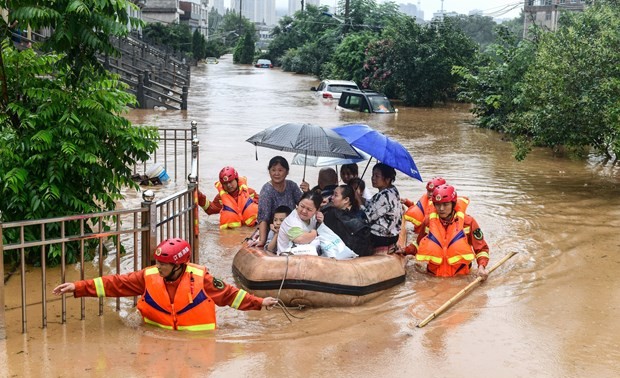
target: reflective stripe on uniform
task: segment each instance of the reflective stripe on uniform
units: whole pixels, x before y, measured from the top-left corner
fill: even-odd
[[[204,270],[199,268],[194,267],[189,265],[187,265],[186,268],[186,272],[190,272],[197,275],[202,276],[204,276]]]
[[[236,228],[241,227],[241,222],[229,222],[229,223],[221,225],[220,224],[220,229],[232,228]]]
[[[448,258],[448,262],[451,266],[452,265],[461,260],[471,261],[475,258],[474,254],[465,254],[461,255],[455,256]]]
[[[419,226],[421,223],[420,221],[413,217],[408,215],[405,215],[405,220],[410,222],[414,224],[415,226]]]
[[[103,281],[101,277],[99,277],[94,279],[94,283],[96,291],[98,297],[105,297],[105,290]]]
[[[428,255],[422,255],[419,253],[417,254],[416,255],[416,260],[419,261],[429,261],[439,265],[442,261],[442,258]]]
[[[173,330],[173,327],[171,326],[164,325],[153,321],[145,317],[144,316],[144,320],[146,324],[148,324],[160,327],[165,329],[172,330]]]
[[[247,293],[245,290],[241,289],[240,289],[232,304],[229,306],[236,309],[238,309],[242,302],[244,298]]]
[[[194,325],[188,326],[178,326],[177,329],[183,331],[197,331],[214,330],[215,328],[215,324],[213,323],[209,323],[211,324]]]
[[[159,269],[158,271],[157,267],[151,267],[146,269],[145,270],[145,276],[151,275],[154,274],[159,274]]]
[[[488,251],[482,251],[476,254],[476,259],[481,258],[481,257],[490,258],[489,255]]]

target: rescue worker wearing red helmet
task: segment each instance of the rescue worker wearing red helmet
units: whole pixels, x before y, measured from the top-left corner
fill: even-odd
[[[489,275],[486,269],[489,259],[489,248],[484,238],[483,233],[475,219],[457,208],[457,193],[454,187],[450,185],[444,184],[434,188],[432,195],[433,207],[428,208],[430,212],[421,225],[423,231],[418,234],[417,241],[414,245],[415,249],[405,251],[410,254],[414,254],[417,261],[426,262],[428,271],[434,275],[446,277],[465,274],[469,273],[472,262],[475,258],[478,266],[478,275],[484,279]]]
[[[415,203],[407,198],[403,198],[400,202],[409,208],[405,213],[405,220],[412,222],[414,226],[414,232],[419,235],[420,231],[420,227],[428,211],[429,206],[432,206],[432,193],[435,187],[446,184],[446,180],[441,177],[434,177],[426,183],[426,193],[422,195],[416,203]]]
[[[208,201],[206,197],[202,192],[198,191],[198,198],[199,206],[209,215],[220,213],[220,229],[233,228],[237,228],[243,226],[255,226],[258,210],[258,202],[259,196],[254,189],[248,187],[246,177],[240,177],[237,171],[232,166],[226,166],[219,172],[219,181],[215,182],[215,187],[218,193],[212,201]]]
[[[146,323],[166,329],[195,331],[212,330],[216,327],[215,305],[232,307],[239,310],[259,310],[263,307],[271,308],[278,301],[271,297],[261,298],[252,295],[243,290],[227,284],[209,274],[206,267],[190,263],[191,247],[186,241],[178,238],[165,240],[156,247],[154,255],[156,265],[135,272],[99,277],[94,279],[63,283],[52,290],[55,295],[74,293],[74,297],[112,297],[141,296],[137,307]]]

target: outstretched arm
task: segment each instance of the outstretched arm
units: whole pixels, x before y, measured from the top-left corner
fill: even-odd
[[[60,295],[68,293],[73,293],[75,290],[75,284],[71,282],[68,282],[61,284],[56,287],[52,290],[55,295]]]

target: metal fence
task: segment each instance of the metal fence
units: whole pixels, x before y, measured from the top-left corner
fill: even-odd
[[[191,167],[189,172],[187,189],[158,200],[152,190],[144,190],[141,206],[136,208],[45,219],[0,223],[0,274],[4,278],[4,253],[19,253],[21,280],[21,291],[22,333],[27,331],[26,254],[40,254],[41,262],[40,292],[41,298],[41,324],[44,329],[47,325],[48,311],[46,254],[52,250],[59,251],[61,281],[65,283],[67,268],[67,255],[69,250],[77,255],[80,279],[85,279],[85,263],[89,255],[98,263],[97,275],[101,276],[110,268],[112,274],[138,270],[153,264],[152,253],[155,246],[162,240],[175,237],[184,238],[192,245],[192,261],[197,262],[199,253],[197,192],[198,174],[198,144],[196,123],[192,121],[192,129],[176,130],[174,138],[167,139],[164,132],[164,145],[153,158],[155,162],[159,153],[166,164],[174,168],[175,177],[179,163],[177,157],[185,155],[177,153],[176,143],[191,142]],[[5,289],[4,279],[0,283],[0,339],[6,338]],[[62,323],[66,322],[66,298],[62,297]],[[5,244],[4,234],[18,235],[15,241]],[[82,297],[80,319],[84,319],[86,314],[85,301]],[[108,267],[104,262],[106,256],[114,259],[114,266]],[[166,148],[165,140],[175,140],[175,148]],[[104,298],[99,298],[99,315],[103,314]],[[183,132],[185,139],[176,137],[176,131]],[[120,310],[120,298],[116,298],[116,311]],[[187,161],[190,157],[185,156],[185,169],[187,173]],[[137,297],[133,297],[134,306],[137,302]]]

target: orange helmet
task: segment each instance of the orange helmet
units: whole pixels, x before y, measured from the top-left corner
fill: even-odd
[[[454,187],[450,185],[445,184],[437,187],[433,190],[432,199],[434,204],[442,203],[455,202],[457,201],[457,195],[456,191]]]
[[[177,238],[172,239],[168,239],[161,242],[157,247],[155,251],[155,260],[163,263],[178,264],[183,264],[189,262],[191,249],[189,244],[187,241]]]
[[[223,167],[219,174],[219,179],[222,184],[224,184],[237,179],[239,177],[237,172],[234,168],[230,166]]]
[[[427,182],[426,187],[427,192],[431,192],[438,186],[446,184],[446,180],[444,178],[440,177],[434,177],[429,181]]]

